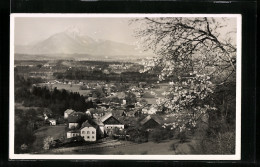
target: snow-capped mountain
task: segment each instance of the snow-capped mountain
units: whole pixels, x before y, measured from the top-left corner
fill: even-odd
[[[15,54],[42,55],[46,55],[79,54],[85,54],[98,57],[96,58],[103,58],[107,57],[112,58],[130,56],[134,57],[147,56],[147,54],[142,53],[136,46],[109,40],[95,40],[90,37],[86,35],[81,33],[80,30],[75,27],[70,27],[70,28],[62,32],[54,34],[46,39],[36,43],[30,46],[15,46]]]

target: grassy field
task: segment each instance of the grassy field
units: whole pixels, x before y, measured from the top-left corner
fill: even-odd
[[[143,97],[143,99],[145,99],[148,103],[149,104],[157,104],[156,100],[159,98],[164,98],[163,92],[164,94],[165,90],[166,92],[168,88],[168,85],[160,85],[159,83],[160,88],[153,88],[148,91],[144,91],[147,92],[149,92],[150,94],[151,91],[155,93],[155,96],[150,98],[147,98]]]
[[[166,155],[187,154],[195,154],[197,153],[193,150],[197,148],[198,140],[193,140],[193,139],[189,141],[184,143],[180,143],[178,139],[174,139],[170,140],[166,140],[162,142],[158,143],[152,142],[152,141],[145,143],[138,144],[134,143],[129,145],[122,145],[113,147],[109,147],[101,149],[91,149],[83,151],[75,151],[69,153],[76,154],[90,154],[111,155],[160,155]]]
[[[65,126],[63,125],[58,125],[56,126],[46,126],[42,127],[35,131],[36,140],[35,141],[32,146],[33,148],[32,150],[35,152],[41,151],[43,146],[43,141],[45,137],[50,136],[54,138],[54,139],[58,139],[62,137],[66,137],[65,130]]]
[[[77,154],[98,154],[102,155],[106,154],[118,155],[124,155],[122,154],[129,155],[142,155],[146,154],[153,155],[172,155],[176,154],[176,150],[173,150],[171,146],[175,143],[178,143],[178,140],[167,140],[160,143],[149,142],[145,143],[138,144],[134,143],[129,145],[129,144],[124,146],[124,145],[113,147],[109,147],[101,149],[96,149],[81,151],[75,151],[72,153]]]
[[[159,143],[150,142],[139,144],[123,147],[108,149],[105,152],[105,154],[123,154],[134,155],[147,154],[151,155],[154,154],[169,155],[167,154],[173,155],[171,154],[176,154],[175,151],[170,148],[170,147],[175,141],[169,140],[171,141],[167,141]]]

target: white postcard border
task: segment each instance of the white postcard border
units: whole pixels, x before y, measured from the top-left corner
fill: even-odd
[[[96,160],[240,160],[241,158],[241,105],[242,63],[241,51],[242,49],[241,45],[242,31],[242,16],[239,14],[111,14],[47,14],[35,14],[18,13],[10,15],[10,74],[9,72],[10,78],[9,111],[9,159],[13,160],[20,159],[26,159],[30,160],[39,159],[58,159],[65,160],[63,159]],[[237,58],[236,81],[236,146],[234,155],[102,155],[78,154],[74,155],[44,154],[15,154],[14,151],[14,86],[14,40],[15,18],[20,17],[66,17],[75,18],[73,17],[84,18],[117,18],[144,17],[148,17],[153,17],[228,17],[237,18]]]

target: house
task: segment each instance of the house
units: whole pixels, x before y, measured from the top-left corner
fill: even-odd
[[[46,67],[50,67],[50,64],[47,63],[42,66]]]
[[[87,110],[85,113],[86,115],[91,116],[91,114],[90,110]]]
[[[148,108],[146,107],[144,108],[142,108],[142,114],[147,114],[148,110]]]
[[[80,136],[80,131],[78,130],[70,130],[72,131],[68,131],[67,134],[67,138],[72,138],[73,137]]]
[[[86,141],[96,141],[96,137],[97,131],[95,127],[88,123],[90,122],[86,121],[82,124],[82,126],[80,130],[80,134],[84,139]]]
[[[97,127],[97,131],[100,131],[102,137],[104,134],[104,124],[99,120],[101,119],[94,119],[92,120],[93,122]]]
[[[44,120],[48,120],[48,118],[47,114],[44,113],[43,116],[44,114]]]
[[[104,125],[104,129],[105,133],[109,135],[113,134],[113,130],[116,128],[120,129],[120,130],[124,129],[124,124],[123,124],[116,118],[111,114],[113,113],[109,113],[105,115],[100,119],[101,121]]]
[[[50,125],[55,126],[56,124],[56,119],[49,119],[49,121]]]
[[[75,122],[69,122],[69,129],[75,129],[79,127],[79,123]]]
[[[149,115],[143,119],[140,123],[141,126],[145,129],[149,130],[157,127],[161,125],[162,124],[162,120],[157,116],[153,116],[153,117],[150,115]]]
[[[64,113],[64,119],[67,119],[70,114],[75,113],[75,111],[71,109],[67,109]]]
[[[82,122],[86,120],[83,120],[87,118],[84,118],[85,114],[80,112],[76,112],[74,113],[69,115],[68,120],[69,125],[69,129],[74,129],[79,128]]]

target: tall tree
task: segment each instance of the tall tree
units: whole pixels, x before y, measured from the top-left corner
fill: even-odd
[[[175,114],[180,119],[171,125],[175,128],[179,128],[181,131],[186,128],[196,126],[196,121],[209,111],[216,110],[221,110],[217,106],[214,99],[219,97],[212,95],[224,88],[235,93],[235,88],[229,84],[235,83],[236,65],[236,25],[232,26],[235,19],[199,17],[194,18],[186,17],[165,17],[163,18],[143,18],[133,19],[131,23],[139,23],[141,26],[136,29],[135,33],[140,42],[146,50],[152,50],[156,56],[152,60],[144,62],[146,72],[155,69],[160,69],[159,81],[172,79],[173,83],[167,92],[165,92],[165,98],[158,100],[158,106],[165,108],[166,106],[168,112]],[[224,102],[226,98],[222,96]],[[227,91],[223,89],[225,93]]]

